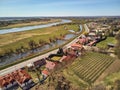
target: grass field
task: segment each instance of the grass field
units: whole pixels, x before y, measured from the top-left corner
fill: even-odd
[[[60,25],[61,26],[56,26],[45,28],[38,29],[32,30],[21,32],[12,33],[0,35],[0,54],[6,53],[4,52],[8,50],[8,49],[12,49],[14,52],[16,48],[21,48],[19,47],[23,46],[27,48],[28,48],[28,42],[31,40],[33,40],[37,43],[39,43],[40,40],[42,40],[46,42],[47,43],[51,42],[49,40],[49,38],[53,39],[62,37],[60,36],[63,35],[64,35],[71,32],[68,31],[70,29],[72,29],[76,31],[80,28],[76,25]],[[65,29],[64,26],[68,27],[67,28],[67,30]]]
[[[107,48],[107,44],[109,43],[116,44],[117,41],[116,41],[115,37],[107,37],[107,39],[98,43],[96,46],[100,48]]]
[[[88,53],[84,56],[75,60],[69,68],[68,72],[73,72],[72,77],[75,73],[75,75],[83,80],[89,84],[94,83],[96,80],[103,72],[104,71],[113,63],[114,59],[115,58],[110,57],[110,56],[98,53],[88,52],[90,53]]]

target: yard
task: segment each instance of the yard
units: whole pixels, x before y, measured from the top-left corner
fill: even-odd
[[[107,39],[102,41],[98,43],[97,44],[96,46],[100,48],[107,48],[107,44],[109,43],[114,44],[116,44],[117,41],[116,41],[115,37],[107,37]]]
[[[51,60],[58,61],[59,61],[61,57],[55,56],[51,58]]]

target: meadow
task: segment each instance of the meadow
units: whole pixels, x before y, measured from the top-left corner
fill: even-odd
[[[61,38],[65,35],[69,33],[71,33],[67,30],[71,30],[71,29],[75,31],[78,31],[79,29],[78,25],[60,25],[58,26],[54,26],[46,28],[37,29],[26,31],[21,32],[17,32],[13,33],[5,34],[0,35],[0,54],[3,54],[10,50],[13,50],[14,51],[22,46],[26,47],[24,48],[29,48],[29,45],[28,44],[30,40],[34,40],[38,45],[40,41],[44,42],[45,43],[50,43],[50,39],[53,40]]]

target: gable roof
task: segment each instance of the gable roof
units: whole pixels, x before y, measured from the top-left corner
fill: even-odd
[[[75,43],[70,46],[73,47],[82,48],[82,45],[80,44]]]

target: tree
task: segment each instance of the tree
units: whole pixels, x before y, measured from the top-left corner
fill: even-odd
[[[120,32],[116,35],[117,43],[115,51],[119,59],[120,59]]]
[[[33,40],[31,40],[28,42],[30,49],[34,50],[32,49],[35,49],[36,45],[35,41]]]

